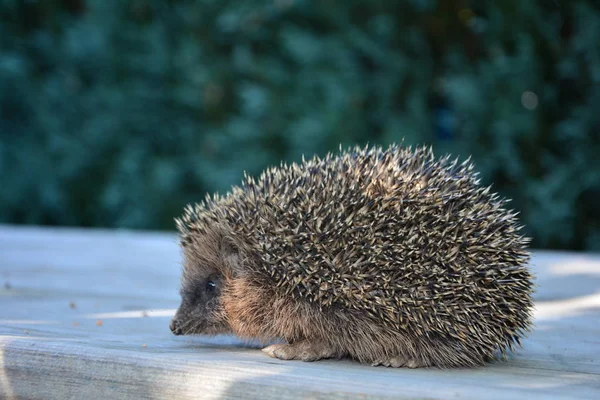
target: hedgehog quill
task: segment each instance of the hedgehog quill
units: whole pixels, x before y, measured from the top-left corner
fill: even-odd
[[[267,170],[256,179],[248,177],[225,196],[215,195],[198,204],[187,206],[182,217],[176,219],[183,255],[182,302],[169,327],[175,335],[235,333],[240,338],[283,341],[263,349],[270,357],[308,361],[330,358],[350,358],[373,366],[406,367],[470,367],[482,365],[516,349],[531,326],[533,279],[527,267],[529,239],[523,236],[515,212],[506,208],[507,201],[481,185],[472,163],[435,157],[430,147],[409,148],[393,145],[387,148],[376,147],[354,148],[295,164],[284,164]]]

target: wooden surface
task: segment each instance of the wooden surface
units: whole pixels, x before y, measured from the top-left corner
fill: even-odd
[[[168,322],[178,304],[179,252],[174,236],[166,234],[0,226],[0,399],[121,399],[255,398],[278,399],[305,398],[376,398],[455,399],[472,398],[503,399],[600,399],[600,255],[536,252],[532,264],[539,287],[536,296],[536,329],[524,343],[524,349],[508,361],[472,370],[399,369],[375,368],[348,361],[323,361],[312,363],[273,360],[253,347],[246,347],[232,337],[204,338],[174,337],[169,331]]]

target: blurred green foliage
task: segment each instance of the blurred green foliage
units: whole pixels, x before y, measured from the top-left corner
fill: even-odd
[[[404,137],[406,144],[431,144],[439,155],[449,152],[465,158],[471,154],[484,182],[513,200],[536,247],[600,250],[600,10],[596,0],[482,1],[452,0],[314,0],[257,0],[253,1],[193,0],[54,0],[34,1],[4,0],[0,4],[0,222],[165,229],[169,229],[185,204],[203,198],[205,192],[224,191],[241,180],[244,169],[254,175],[267,166],[337,150],[339,145],[398,142]]]

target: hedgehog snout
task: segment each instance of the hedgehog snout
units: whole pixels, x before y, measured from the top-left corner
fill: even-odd
[[[183,333],[183,331],[178,320],[175,318],[173,318],[170,323],[169,326],[169,327],[171,331],[174,335],[182,335]]]
[[[184,310],[182,313],[182,307],[180,306],[171,320],[169,324],[169,328],[174,335],[184,335],[184,329],[187,325],[186,321],[187,319],[187,314]]]

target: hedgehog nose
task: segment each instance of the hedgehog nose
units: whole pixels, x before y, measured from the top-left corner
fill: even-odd
[[[171,332],[175,335],[181,335],[184,333],[179,325],[177,320],[173,319],[170,323],[169,325]]]

